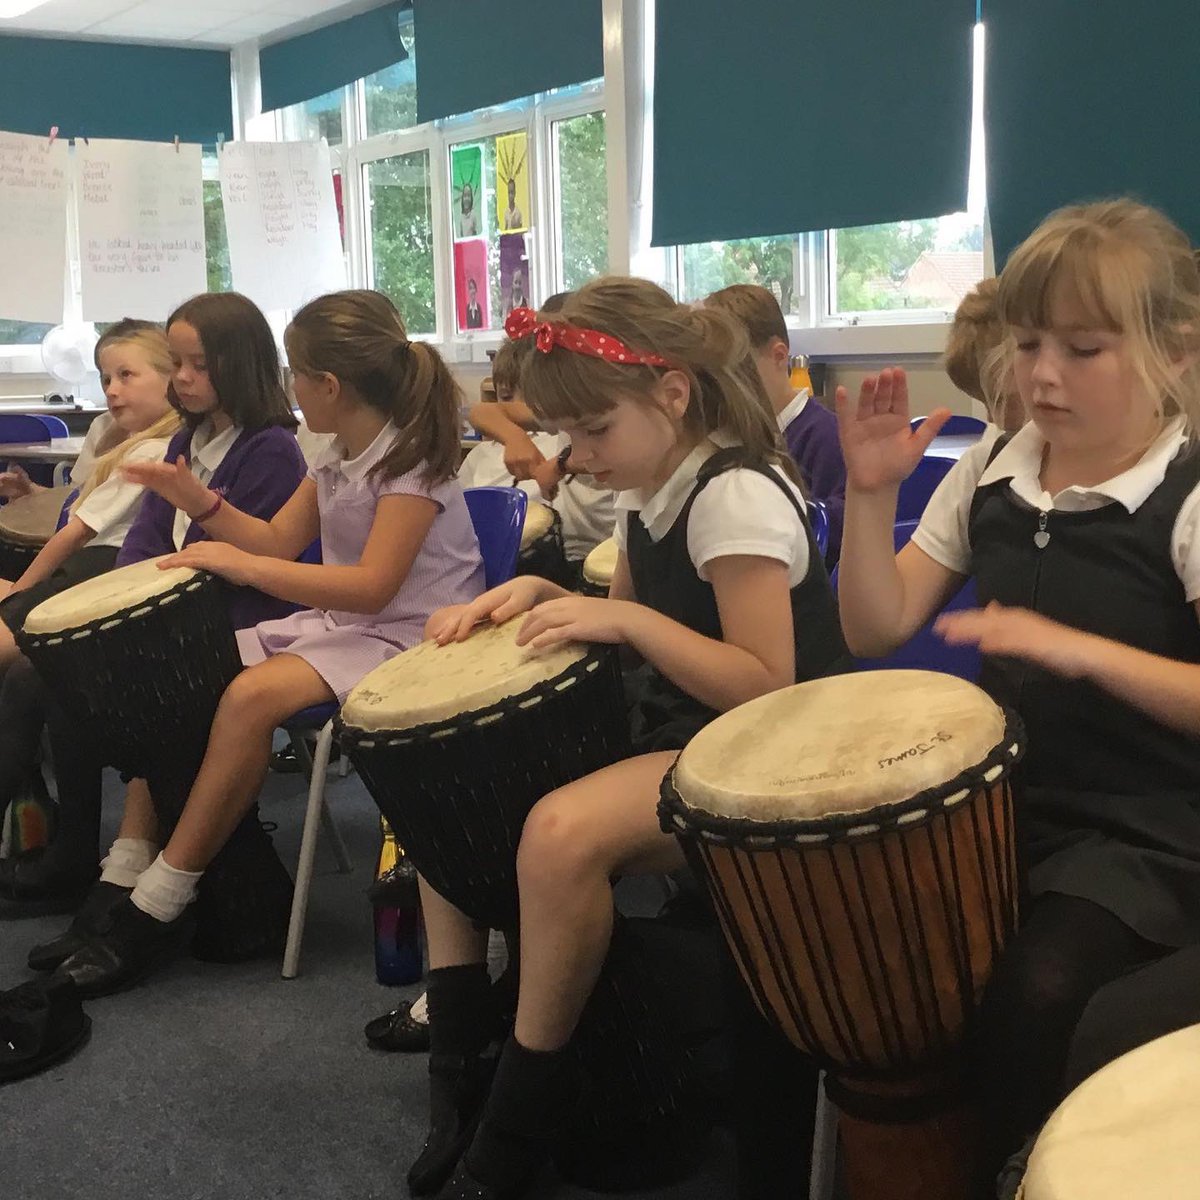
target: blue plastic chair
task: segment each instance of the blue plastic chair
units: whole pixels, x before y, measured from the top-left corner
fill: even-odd
[[[333,744],[333,719],[339,706],[333,702],[301,710],[282,725],[309,777],[309,793],[282,972],[286,980],[298,975],[301,944],[315,860],[318,822],[326,827],[340,873],[348,873],[352,866],[325,800],[325,782]],[[485,487],[466,489],[464,495],[479,544],[485,572],[485,586],[489,589],[514,577],[527,502],[526,494],[519,488]],[[310,752],[306,735],[319,730],[315,748]],[[315,544],[318,556],[310,560],[314,547],[305,552],[305,560],[319,562],[319,543]]]
[[[908,642],[883,658],[857,660],[858,670],[915,669],[941,672],[957,676],[971,682],[978,681],[981,667],[981,656],[976,646],[951,646],[935,633],[932,620],[919,630]],[[970,579],[941,611],[948,612],[979,607],[974,580]],[[894,529],[894,546],[897,553],[910,539],[919,522],[912,520],[897,523]],[[830,579],[836,591],[838,574],[836,567]]]
[[[982,436],[987,427],[986,421],[972,416],[955,414],[951,416],[942,427],[939,432],[938,436],[966,436],[974,434]],[[912,419],[909,426],[915,431],[925,420],[924,415]]]
[[[34,414],[37,420],[44,425],[51,438],[64,438],[69,436],[69,429],[65,422],[58,416],[45,414]]]
[[[807,507],[809,519],[817,546],[823,560],[827,557],[830,537],[830,527],[828,513],[825,505],[821,501],[807,500]]]
[[[51,419],[32,414],[20,413],[0,414],[0,443],[34,443],[49,442],[53,436],[66,436],[67,430],[65,425],[59,418],[53,418],[62,428],[62,435],[52,434],[51,427],[48,423]]]
[[[955,459],[926,454],[917,464],[912,474],[900,485],[897,502],[897,522],[912,521],[919,519],[938,485],[955,464]]]

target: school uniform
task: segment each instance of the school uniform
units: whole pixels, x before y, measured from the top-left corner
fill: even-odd
[[[774,467],[748,462],[743,451],[718,434],[695,449],[657,492],[627,491],[617,494],[615,540],[626,553],[636,600],[709,637],[722,639],[721,623],[708,568],[712,560],[731,555],[757,555],[781,562],[788,568],[797,682],[851,669],[826,571],[813,536],[800,489]],[[731,1077],[721,1101],[733,1122],[738,1150],[740,1196],[756,1200],[780,1194],[807,1174],[818,1071],[758,1014],[722,942],[715,951],[720,957]],[[679,749],[717,714],[647,664],[627,677],[635,750]],[[705,1015],[691,1011],[704,997],[680,997],[679,1019],[685,1028]],[[685,895],[694,890],[694,882],[684,876]]]
[[[845,505],[846,471],[841,449],[836,416],[813,397],[806,388],[801,388],[777,417],[778,424],[791,457],[796,464],[812,498],[825,506],[829,521],[829,545],[825,560],[830,567],[839,559]]]
[[[849,660],[828,578],[808,522],[801,490],[774,467],[747,464],[743,452],[719,436],[699,445],[653,495],[634,490],[619,493],[615,505],[618,517],[614,534],[618,547],[626,552],[637,601],[710,638],[723,637],[715,594],[708,577],[708,564],[718,557],[755,554],[787,565],[793,616],[797,682],[849,669]],[[634,736],[641,749],[678,749],[718,713],[684,692],[649,664],[642,669],[634,712]]]
[[[306,474],[304,460],[292,430],[272,425],[261,430],[232,429],[215,436],[208,420],[195,429],[183,429],[171,439],[165,458],[172,463],[181,455],[205,485],[221,491],[226,501],[242,511],[269,521],[292,495]],[[202,527],[157,494],[148,493],[117,557],[118,567],[174,552],[209,536]],[[295,607],[251,588],[237,588],[230,591],[230,610],[235,628],[244,628],[285,614]]]
[[[422,641],[427,618],[438,608],[470,602],[484,591],[484,572],[478,544],[461,486],[454,479],[431,485],[424,479],[424,463],[396,478],[385,478],[374,469],[390,450],[399,432],[390,421],[367,449],[353,459],[346,459],[344,446],[337,440],[317,459],[307,477],[316,483],[323,561],[327,565],[357,565],[374,523],[378,502],[387,495],[410,495],[429,499],[438,511],[399,590],[378,613],[309,609],[238,632],[243,662],[249,666],[283,652],[302,658],[324,679],[341,703],[363,677],[396,654]]]
[[[1067,679],[1019,659],[987,657],[980,682],[997,700],[1016,709],[1025,724],[1026,754],[1014,777],[1024,892],[1020,929],[1000,960],[987,992],[978,1024],[981,1096],[984,1112],[985,1166],[991,1171],[1034,1130],[1060,1097],[1070,1036],[1090,999],[1113,980],[1200,938],[1200,740],[1173,730],[1088,681]],[[1047,494],[1039,480],[1045,441],[1033,423],[1007,438],[990,432],[957,463],[934,494],[912,541],[949,570],[975,577],[980,602],[1025,607],[1064,624],[1171,659],[1200,663],[1200,625],[1192,605],[1200,596],[1200,461],[1178,419],[1171,421],[1134,466],[1105,483]]]

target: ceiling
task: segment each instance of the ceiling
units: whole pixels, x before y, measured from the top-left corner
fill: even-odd
[[[0,33],[20,33],[64,37],[228,47],[253,39],[276,40],[284,32],[300,31],[325,23],[333,17],[375,6],[380,1],[341,3],[329,0],[266,0],[256,5],[243,0],[49,0],[20,17],[0,20]]]

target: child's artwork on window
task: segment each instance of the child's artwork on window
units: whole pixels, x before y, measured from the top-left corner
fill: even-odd
[[[496,137],[496,169],[497,175],[496,204],[501,234],[524,232],[529,226],[529,186],[527,133],[522,132]]]
[[[452,150],[452,221],[453,235],[456,240],[487,235],[485,192],[482,185],[482,149],[478,144],[455,146]]]
[[[483,238],[457,241],[454,246],[455,290],[458,330],[465,331],[485,329],[490,327],[489,306],[489,284],[487,243]]]
[[[513,308],[530,306],[529,264],[524,235],[502,234],[500,240],[500,280],[502,303],[502,314],[505,318]]]

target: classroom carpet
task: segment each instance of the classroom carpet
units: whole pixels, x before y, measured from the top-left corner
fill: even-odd
[[[355,774],[342,781],[331,774],[328,795],[356,868],[351,875],[338,875],[326,845],[319,848],[299,978],[285,982],[276,960],[229,968],[182,958],[135,990],[86,1003],[94,1025],[91,1040],[75,1057],[39,1076],[0,1088],[0,1196],[12,1200],[366,1200],[405,1197],[404,1172],[419,1150],[426,1128],[426,1057],[372,1052],[361,1034],[365,1022],[421,990],[384,988],[374,980],[372,916],[364,893],[372,879],[378,843],[378,813]],[[670,1188],[630,1195],[630,1200],[728,1200],[734,1193],[730,1140],[717,1131],[691,1178]],[[272,775],[263,794],[262,818],[277,824],[276,840],[285,863],[294,870],[304,812],[304,781],[299,777]],[[60,932],[66,917],[0,922],[0,989],[30,978],[23,961],[30,946]],[[536,1190],[536,1200],[584,1200],[594,1195],[547,1176]],[[113,832],[119,785],[112,773],[106,781],[106,836]]]

